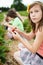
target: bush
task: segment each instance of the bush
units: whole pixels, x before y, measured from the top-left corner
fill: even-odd
[[[21,16],[28,16],[28,15],[27,11],[18,11]]]
[[[30,32],[31,31],[31,27],[30,23],[28,19],[25,19],[23,23],[24,27],[24,29],[26,32]]]
[[[0,22],[2,22],[4,18],[4,16],[2,12],[0,12]]]
[[[5,45],[9,42],[5,40],[4,36],[6,32],[5,28],[3,27],[5,26],[0,25],[0,59],[2,63],[5,63],[6,59],[6,55],[9,50],[7,46]]]

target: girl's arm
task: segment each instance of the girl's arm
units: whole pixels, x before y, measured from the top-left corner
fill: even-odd
[[[16,32],[13,33],[12,31],[12,33],[14,38],[14,39],[18,39],[25,47],[33,53],[36,53],[40,46],[43,40],[43,32],[38,31],[36,35],[36,39],[35,39],[33,44],[32,42],[32,46],[27,40],[25,40]],[[15,33],[15,34],[14,35],[14,33]]]
[[[16,31],[22,36],[29,40],[31,40],[35,35],[32,30],[30,33],[26,33],[19,30],[20,29],[15,29],[17,28],[11,25],[8,25],[10,24],[6,22],[5,24],[4,22],[4,25],[9,27],[14,31],[15,30]]]
[[[6,22],[4,22],[3,25],[8,27],[9,28],[13,29],[11,30],[13,31],[17,28],[13,26]]]
[[[15,31],[17,31],[20,35],[29,40],[30,40],[35,36],[35,32],[34,34],[32,30],[30,33],[26,33],[19,30],[20,29],[15,29]]]

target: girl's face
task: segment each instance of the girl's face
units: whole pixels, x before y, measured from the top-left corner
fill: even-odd
[[[36,4],[36,5],[31,8],[30,11],[30,17],[33,23],[37,23],[41,20],[42,16],[42,11],[40,6]]]
[[[14,19],[8,16],[6,18],[7,22],[12,21],[10,20]]]

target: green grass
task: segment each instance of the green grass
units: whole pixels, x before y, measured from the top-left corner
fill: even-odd
[[[28,16],[28,15],[27,11],[17,11],[19,12],[21,16]]]
[[[2,13],[0,13],[0,22],[2,22],[4,18],[4,14]]]
[[[29,19],[25,19],[23,23],[24,29],[26,32],[30,32],[31,31],[31,27]]]

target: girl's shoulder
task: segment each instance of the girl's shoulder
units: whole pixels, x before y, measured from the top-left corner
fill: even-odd
[[[43,33],[43,26],[42,26],[37,30],[41,33]]]
[[[21,20],[17,17],[13,20],[17,20],[15,19],[19,20]]]
[[[23,22],[17,17],[13,20],[20,23]]]
[[[36,34],[36,36],[43,37],[43,26],[39,28]]]

